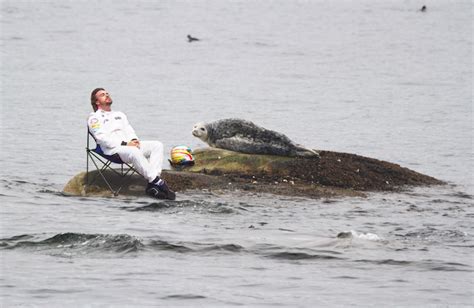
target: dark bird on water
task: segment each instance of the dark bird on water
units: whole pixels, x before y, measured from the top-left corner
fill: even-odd
[[[199,41],[199,39],[191,36],[191,35],[188,34],[187,36],[188,40],[188,42]]]
[[[427,8],[424,4],[420,10],[421,12],[425,12]]]

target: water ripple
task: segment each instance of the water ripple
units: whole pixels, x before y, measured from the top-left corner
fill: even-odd
[[[266,255],[266,257],[271,258],[277,259],[292,260],[309,260],[307,259],[316,260],[327,260],[344,259],[342,258],[329,255],[319,254],[313,254],[301,252],[279,252],[275,253]]]
[[[65,256],[69,256],[94,253],[128,253],[138,251],[144,247],[140,240],[132,236],[124,234],[115,235],[105,234],[61,233],[46,239],[34,241],[32,235],[22,235],[0,240],[0,247],[4,249],[32,249],[38,251],[43,251],[48,252],[53,255]]]
[[[419,261],[399,260],[389,259],[375,260],[371,260],[364,259],[360,260],[355,260],[355,262],[360,263],[367,263],[377,265],[388,265],[410,267],[425,271],[448,271],[473,272],[471,266],[465,264],[452,262],[445,262],[434,260],[423,260]]]
[[[149,203],[145,205],[140,205],[143,203],[137,203],[141,206],[131,206],[121,207],[121,208],[132,212],[151,211],[149,212],[171,211],[173,212],[185,210],[193,210],[204,211],[208,213],[215,214],[235,214],[242,210],[245,211],[247,210],[239,206],[235,207],[231,206],[224,202],[213,202],[190,200],[184,200],[174,201],[165,200],[161,201]]]
[[[191,294],[175,294],[167,296],[161,298],[164,299],[179,299],[183,300],[199,299],[203,299],[207,298],[206,296]]]

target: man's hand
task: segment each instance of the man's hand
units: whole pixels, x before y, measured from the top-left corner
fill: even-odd
[[[139,140],[135,139],[132,140],[127,143],[127,146],[137,146],[135,147],[140,148],[140,144]]]

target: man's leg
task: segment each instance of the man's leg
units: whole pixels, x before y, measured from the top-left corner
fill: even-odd
[[[143,153],[144,156],[149,159],[149,162],[151,166],[151,168],[157,171],[157,175],[159,176],[161,175],[163,160],[163,145],[161,142],[157,141],[141,141],[140,143],[141,149]]]
[[[147,193],[155,197],[161,198],[159,194],[163,194],[166,199],[174,200],[176,196],[174,191],[171,190],[163,179],[160,179],[162,169],[163,157],[163,146],[161,142],[157,141],[141,141],[140,146],[144,156],[148,158],[151,166],[158,174],[156,178],[153,182],[148,185],[147,189]]]
[[[137,171],[140,174],[150,183],[155,180],[158,175],[158,173],[156,169],[152,167],[150,163],[143,154],[141,150],[136,147],[132,146],[121,146],[116,149],[116,152],[124,162],[132,165]]]
[[[123,146],[116,151],[122,160],[133,165],[136,170],[148,180],[148,184],[146,189],[146,193],[156,198],[174,200],[176,196],[174,192],[169,188],[164,180],[160,178],[162,169],[163,153],[163,146],[161,142],[151,141],[140,142],[140,148],[128,146]],[[148,156],[150,160],[147,159]]]

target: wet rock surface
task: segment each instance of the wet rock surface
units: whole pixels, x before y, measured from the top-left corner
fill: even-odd
[[[175,191],[180,192],[191,190],[230,191],[236,190],[257,193],[271,193],[283,195],[300,196],[313,198],[347,196],[365,196],[364,192],[375,191],[399,191],[411,186],[435,185],[444,184],[440,180],[388,162],[352,154],[327,151],[320,151],[320,159],[246,154],[212,148],[206,148],[194,151],[196,165],[178,170],[164,170],[162,176]],[[64,193],[74,195],[86,195],[107,196],[112,194],[96,170],[91,171],[88,177],[89,185],[86,185],[86,172],[77,175],[65,186]],[[124,181],[124,185],[118,194],[125,195],[143,195],[147,182],[140,176],[135,174]],[[114,188],[119,186],[121,178],[109,170],[105,175]]]

